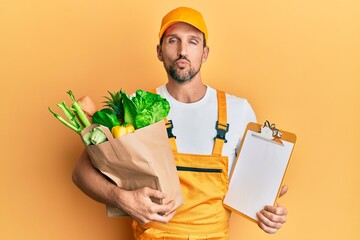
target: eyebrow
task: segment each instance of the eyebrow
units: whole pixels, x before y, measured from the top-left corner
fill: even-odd
[[[166,38],[175,37],[179,38],[177,34],[171,34],[164,36]]]
[[[191,35],[187,38],[190,39],[195,39],[199,41],[201,40],[201,38],[195,35]],[[176,37],[176,38],[180,38],[178,34],[168,34],[170,35],[166,35],[165,38]]]

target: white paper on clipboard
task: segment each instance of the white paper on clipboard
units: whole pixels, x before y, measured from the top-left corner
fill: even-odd
[[[274,205],[292,153],[295,144],[296,138],[294,134],[282,131],[283,135],[281,139],[281,144],[268,139],[261,138],[258,133],[261,125],[250,122],[246,130],[238,157],[231,174],[229,188],[223,202],[224,206],[243,215],[253,221],[257,222],[256,213],[266,205]]]

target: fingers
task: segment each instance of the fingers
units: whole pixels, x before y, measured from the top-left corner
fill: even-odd
[[[276,207],[268,205],[269,206],[265,206],[263,210],[267,211],[265,212],[271,213],[278,216],[286,216],[288,212],[287,211],[284,207],[279,204],[278,203]]]
[[[281,197],[286,194],[288,190],[288,186],[287,185],[283,185],[285,186],[282,186],[279,196],[280,197]]]
[[[279,205],[275,207],[271,206],[265,206],[261,211],[257,213],[259,227],[268,233],[276,233],[282,226],[286,221],[287,210],[285,208],[280,205]]]
[[[157,221],[162,223],[166,223],[171,220],[175,213],[174,209],[175,201],[171,201],[167,203],[163,204],[158,204],[152,201],[152,199],[162,199],[166,198],[166,194],[160,191],[156,190],[146,187],[127,193],[134,199],[128,202],[128,213],[137,221],[142,224],[144,224],[153,221]]]
[[[268,233],[276,233],[282,226],[286,221],[287,211],[284,207],[278,204],[277,205],[276,207],[270,206],[265,206],[261,211],[257,213],[259,227]],[[288,190],[288,186],[284,185],[281,189],[279,194],[279,198],[280,197],[284,196],[287,192]]]
[[[257,216],[259,221],[258,222],[258,226],[265,232],[270,234],[274,234],[275,233],[281,228],[282,224],[278,223],[277,225],[271,224],[270,224],[269,220],[267,220],[260,212],[256,214],[258,215]]]
[[[162,199],[166,198],[166,194],[160,191],[146,187],[144,189],[144,193],[146,196],[155,198]]]
[[[151,203],[143,212],[137,220],[139,222],[143,224],[153,221],[157,221],[162,223],[166,223],[170,221],[175,214],[176,213],[173,209],[175,203],[176,202],[172,201],[168,203],[161,205],[155,203]]]
[[[175,201],[170,201],[169,203],[165,204],[160,204],[152,203],[150,207],[149,205],[149,212],[164,215],[166,215],[173,211],[173,208],[175,204]]]
[[[176,211],[173,211],[170,213],[162,215],[158,214],[155,214],[152,220],[153,221],[157,221],[162,223],[166,223],[170,221],[173,217],[175,215]]]

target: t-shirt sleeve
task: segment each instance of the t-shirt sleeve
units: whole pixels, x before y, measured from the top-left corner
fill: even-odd
[[[247,100],[244,105],[244,114],[245,118],[244,119],[244,125],[246,129],[247,124],[250,122],[254,122],[256,123],[257,121],[255,113],[252,108],[249,102]]]
[[[238,152],[238,150],[244,133],[246,129],[247,124],[250,122],[254,122],[256,123],[257,121],[255,113],[249,102],[246,100],[245,100],[243,109],[243,113],[244,119],[243,117],[243,122],[242,126],[243,126],[242,134],[238,140],[236,148],[236,155]]]

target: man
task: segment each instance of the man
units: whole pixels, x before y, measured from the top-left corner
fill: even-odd
[[[159,191],[148,188],[143,188],[133,191],[126,191],[115,186],[107,181],[92,165],[85,150],[76,164],[73,174],[73,180],[78,187],[91,197],[105,204],[122,208],[132,216],[134,220],[133,226],[135,239],[229,239],[228,232],[230,212],[222,206],[222,200],[227,191],[229,170],[233,164],[240,141],[247,123],[256,120],[253,110],[247,101],[215,90],[203,83],[200,70],[202,64],[206,61],[209,54],[209,48],[206,44],[208,39],[207,29],[201,13],[189,8],[181,7],[171,11],[163,18],[159,35],[160,43],[157,47],[157,57],[162,62],[167,73],[168,83],[158,88],[157,92],[169,101],[171,108],[168,118],[174,124],[173,133],[177,138],[170,138],[185,201],[184,205],[173,211],[174,202],[162,205],[151,202],[151,198],[165,198],[164,194]],[[258,214],[259,225],[265,232],[274,233],[286,222],[287,209],[279,205],[275,206],[265,206]],[[282,187],[281,195],[286,194],[287,188]]]

